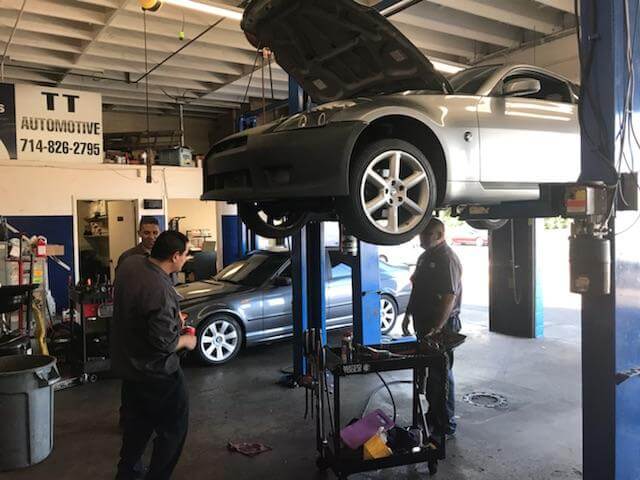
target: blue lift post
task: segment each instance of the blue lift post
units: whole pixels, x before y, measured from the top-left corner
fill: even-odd
[[[640,223],[625,231],[636,218],[637,212],[618,212],[616,218],[611,220],[612,291],[610,295],[583,296],[582,313],[583,464],[584,480],[637,480],[640,476],[640,378],[637,374],[640,366],[640,267]],[[630,50],[635,71],[640,72],[640,36],[637,32],[639,2],[619,0],[604,1],[580,0],[582,80],[582,182],[603,181],[612,186],[617,180],[615,171],[620,152],[620,126],[624,117],[629,71],[627,64],[626,38],[629,33],[633,43]],[[630,164],[640,152],[632,134],[627,141],[626,149]],[[640,110],[639,93],[636,87],[631,112]],[[628,18],[630,28],[625,27]],[[629,15],[624,14],[627,6]],[[623,171],[628,168],[622,163]]]
[[[355,343],[363,345],[376,345],[381,343],[380,304],[380,283],[378,250],[377,246],[358,241],[358,252],[352,267],[353,331],[353,339]]]

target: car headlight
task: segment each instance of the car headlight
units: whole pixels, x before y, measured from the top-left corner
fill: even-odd
[[[311,128],[318,128],[323,127],[330,123],[335,116],[342,111],[355,105],[357,102],[349,101],[347,102],[340,102],[324,105],[308,112],[302,112],[286,119],[273,131],[277,132]]]

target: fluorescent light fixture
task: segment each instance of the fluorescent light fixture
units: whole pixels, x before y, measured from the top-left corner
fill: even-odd
[[[235,9],[228,7],[216,6],[191,0],[162,0],[163,3],[182,7],[198,11],[239,21],[242,20],[243,15],[243,11],[239,9]]]
[[[432,63],[435,69],[444,73],[454,74],[459,72],[465,68],[463,67],[453,65],[438,61],[434,61],[430,62]]]

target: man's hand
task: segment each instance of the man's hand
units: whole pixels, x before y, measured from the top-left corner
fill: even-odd
[[[192,351],[196,348],[197,344],[197,337],[190,335],[180,335],[177,348],[178,351],[184,349]]]
[[[185,324],[186,326],[186,321],[188,317],[188,314],[184,313],[181,311],[179,314],[181,321],[181,328],[184,328]]]
[[[403,319],[402,326],[402,330],[403,336],[411,336],[411,332],[409,330],[409,326],[411,318],[411,314],[406,313]]]

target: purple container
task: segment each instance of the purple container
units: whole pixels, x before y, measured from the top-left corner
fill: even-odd
[[[386,431],[392,428],[394,425],[393,421],[386,416],[382,411],[378,409],[368,414],[358,421],[348,426],[341,430],[340,435],[343,442],[351,449],[357,449],[378,433],[380,426]]]

